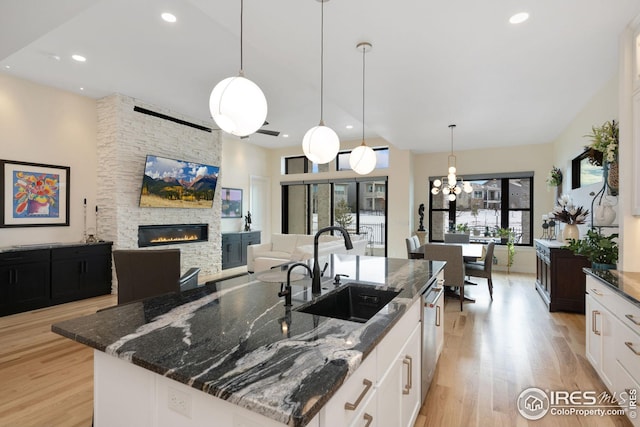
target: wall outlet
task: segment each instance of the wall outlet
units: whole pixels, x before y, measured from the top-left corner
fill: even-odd
[[[191,396],[188,394],[168,386],[168,408],[189,418],[191,418]]]

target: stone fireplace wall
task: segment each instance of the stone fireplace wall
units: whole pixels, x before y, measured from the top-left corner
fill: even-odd
[[[221,271],[221,241],[220,226],[221,220],[220,177],[218,181],[212,209],[139,208],[139,198],[147,154],[176,159],[221,166],[222,142],[218,131],[209,132],[197,129],[175,122],[134,111],[135,106],[140,107],[188,122],[207,127],[211,125],[160,107],[150,105],[130,97],[116,94],[97,100],[98,125],[97,152],[98,161],[97,186],[97,233],[99,238],[114,241],[114,249],[137,249],[138,225],[209,223],[209,242],[168,246],[164,248],[180,247],[182,272],[191,267],[201,267],[201,275],[209,275]]]

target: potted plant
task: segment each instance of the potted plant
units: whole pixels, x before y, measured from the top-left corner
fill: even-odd
[[[577,239],[579,236],[579,230],[576,224],[584,224],[590,211],[580,206],[575,206],[572,201],[570,196],[564,193],[558,200],[558,204],[550,214],[551,218],[566,224],[563,230],[563,238],[567,243],[572,239]]]
[[[508,266],[507,272],[510,273],[510,268],[513,264],[515,253],[515,245],[514,241],[515,237],[513,230],[506,228],[498,228],[498,234],[501,239],[501,243],[507,245],[507,268]]]
[[[601,127],[592,126],[592,133],[584,136],[591,139],[591,144],[585,147],[587,154],[590,163],[597,166],[603,166],[603,174],[608,191],[612,195],[617,195],[619,182],[618,169],[619,128],[618,123],[614,120],[610,121],[606,121]]]
[[[589,229],[587,233],[586,237],[578,240],[574,239],[570,240],[568,247],[572,252],[587,257],[592,264],[592,269],[596,270],[611,269],[615,269],[618,258],[618,244],[614,239],[618,239],[618,234],[604,235],[594,229]]]
[[[465,224],[457,224],[455,228],[456,230],[456,232],[462,233],[466,233],[468,234],[470,230],[469,229],[468,223],[463,223]]]

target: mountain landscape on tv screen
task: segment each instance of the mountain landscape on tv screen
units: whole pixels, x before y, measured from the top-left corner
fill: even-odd
[[[202,165],[170,159],[159,158],[154,156],[147,156],[147,162],[141,190],[140,207],[172,207],[195,208],[208,208],[212,207],[217,181],[219,167]]]

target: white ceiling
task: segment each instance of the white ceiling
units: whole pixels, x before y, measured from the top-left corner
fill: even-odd
[[[556,138],[595,93],[618,71],[618,35],[640,10],[640,0],[332,0],[325,3],[324,120],[344,140],[360,139],[362,131],[362,53],[355,48],[359,41],[370,41],[374,47],[366,56],[366,138],[381,137],[400,148],[423,152],[448,151],[450,142],[449,123],[456,123],[455,149],[546,143]],[[237,74],[240,67],[240,0],[0,0],[0,71],[30,80],[97,98],[117,92],[212,123],[208,109],[209,92],[219,80]],[[262,88],[268,101],[268,128],[290,134],[289,138],[252,134],[250,142],[267,147],[299,145],[306,130],[318,124],[320,117],[320,2],[316,0],[244,0],[244,74]],[[507,18],[519,11],[528,11],[532,18],[520,25],[510,25]],[[171,11],[179,20],[173,25],[159,19],[162,11]],[[75,52],[87,56],[87,63],[77,63],[69,57]]]

